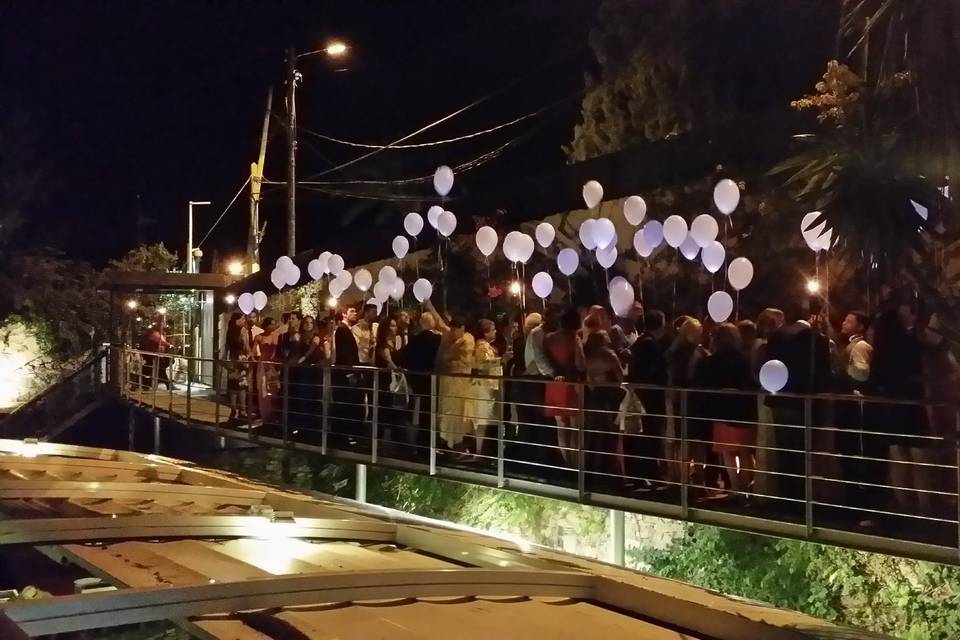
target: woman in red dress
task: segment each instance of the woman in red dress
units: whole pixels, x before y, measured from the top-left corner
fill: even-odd
[[[266,318],[261,322],[262,333],[258,334],[254,340],[254,348],[255,356],[259,362],[257,368],[257,388],[260,417],[263,422],[270,422],[274,415],[280,389],[280,378],[277,364],[278,326],[274,318]]]
[[[578,449],[576,420],[579,413],[580,401],[577,385],[570,383],[580,381],[585,367],[582,345],[577,333],[580,327],[580,317],[575,309],[570,309],[563,314],[560,321],[560,329],[547,335],[544,340],[544,350],[555,372],[555,380],[546,385],[544,414],[555,419],[558,426],[558,443],[563,461],[567,466],[576,466]]]

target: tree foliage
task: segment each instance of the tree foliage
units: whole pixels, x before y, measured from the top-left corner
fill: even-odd
[[[726,593],[801,611],[817,617],[914,640],[937,640],[960,637],[960,569],[953,567],[810,543],[755,535],[700,525],[689,525],[686,535],[664,550],[631,548],[627,553],[631,561],[655,573]]]

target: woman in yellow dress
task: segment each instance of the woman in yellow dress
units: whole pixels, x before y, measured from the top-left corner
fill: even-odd
[[[442,339],[437,358],[436,371],[439,375],[438,394],[439,432],[449,448],[462,453],[465,452],[464,438],[472,429],[472,421],[471,380],[469,376],[473,371],[475,347],[474,337],[465,331],[463,321],[453,320],[447,323],[428,301],[427,309],[435,315]]]
[[[503,360],[493,345],[497,334],[496,326],[491,320],[481,319],[478,324],[474,363],[474,370],[479,377],[472,380],[471,389],[471,396],[473,400],[472,414],[475,443],[475,453],[480,456],[483,452],[483,443],[486,436],[491,433],[495,434],[499,420],[499,396],[501,381],[497,379],[503,376]]]

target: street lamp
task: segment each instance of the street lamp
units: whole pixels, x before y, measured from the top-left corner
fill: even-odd
[[[229,275],[235,276],[239,276],[243,274],[244,270],[244,264],[238,260],[234,260],[229,262],[227,266],[227,271]]]
[[[811,279],[807,281],[806,286],[807,291],[811,294],[815,294],[819,292],[821,287],[820,283],[816,279]]]
[[[201,206],[210,205],[211,201],[191,201],[188,202],[188,229],[187,252],[186,251],[187,262],[186,267],[187,273],[196,273],[196,268],[194,261],[195,253],[193,245],[193,206]]]
[[[227,294],[224,298],[224,302],[228,305],[233,305],[236,301],[236,296],[233,294]]]
[[[320,53],[324,54],[331,58],[339,58],[347,54],[348,48],[344,41],[334,40],[327,43],[324,48],[297,55],[294,45],[288,48],[287,101],[288,167],[287,188],[287,255],[292,256],[296,254],[296,202],[295,198],[296,188],[296,157],[297,137],[296,86],[303,78],[296,68],[296,61],[300,58]]]
[[[126,303],[127,308],[132,311],[136,309],[138,305],[137,301],[133,299],[129,299]]]

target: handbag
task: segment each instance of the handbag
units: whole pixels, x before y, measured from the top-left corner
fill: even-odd
[[[642,423],[642,417],[646,412],[644,405],[633,389],[627,388],[620,405],[617,416],[617,423],[620,432],[631,434],[637,434],[643,432]]]

